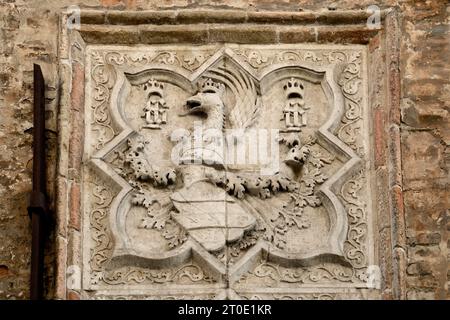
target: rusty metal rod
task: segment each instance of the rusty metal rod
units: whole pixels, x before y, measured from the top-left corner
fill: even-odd
[[[39,300],[43,298],[43,278],[44,250],[45,226],[47,219],[48,208],[47,204],[46,187],[46,164],[45,141],[45,84],[40,65],[34,64],[33,69],[34,88],[33,135],[33,166],[32,189],[28,211],[31,219],[32,233],[31,258],[30,295],[30,300]]]

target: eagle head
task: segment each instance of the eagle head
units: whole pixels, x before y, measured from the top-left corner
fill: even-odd
[[[203,113],[209,116],[213,112],[218,111],[223,109],[223,103],[220,95],[214,92],[200,92],[195,95],[188,98],[186,102],[187,112],[188,114],[199,113]]]

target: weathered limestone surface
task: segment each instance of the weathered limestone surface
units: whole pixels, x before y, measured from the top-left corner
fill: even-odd
[[[80,176],[81,152],[91,152],[78,143],[85,139],[83,129],[65,128],[57,123],[74,122],[84,116],[85,109],[76,109],[87,93],[84,86],[68,88],[61,80],[70,76],[73,85],[87,78],[79,59],[85,52],[72,51],[70,60],[60,44],[59,24],[61,11],[74,1],[3,1],[0,5],[0,32],[3,45],[0,49],[0,182],[0,298],[23,299],[28,297],[30,227],[26,209],[31,180],[32,84],[32,62],[38,62],[43,67],[47,85],[47,115],[49,163],[59,163],[59,168],[50,166],[48,190],[52,206],[59,214],[48,243],[46,263],[47,271],[47,298],[79,299],[78,291],[66,290],[66,266],[81,264],[82,253],[78,251],[82,229],[83,195],[85,191]],[[430,1],[375,1],[381,8],[395,7],[399,18],[399,64],[395,60],[387,66],[400,71],[398,79],[389,79],[398,87],[392,87],[391,101],[397,101],[401,108],[401,114],[392,114],[390,109],[377,108],[377,102],[369,101],[368,105],[373,109],[374,161],[379,178],[386,177],[392,184],[390,203],[379,202],[380,215],[392,208],[405,215],[406,239],[391,231],[392,226],[399,227],[396,223],[381,218],[378,222],[380,229],[380,245],[392,246],[393,264],[404,265],[404,277],[396,282],[403,283],[405,291],[396,296],[411,299],[448,299],[448,266],[449,194],[448,190],[450,129],[448,119],[450,95],[449,44],[449,4],[445,1]],[[300,27],[294,32],[272,32],[269,27],[260,26],[257,33],[251,31],[255,43],[270,43],[274,40],[284,43],[308,42],[333,43],[369,43],[367,55],[376,57],[378,48],[376,34],[354,31],[351,38],[331,25],[334,21],[327,21],[315,12],[366,9],[373,1],[296,1],[229,1],[225,4],[211,4],[207,1],[152,1],[89,0],[77,2],[82,9],[105,10],[105,15],[82,16],[82,23],[92,24],[86,28],[86,41],[102,28],[94,24],[101,20],[113,24],[123,24],[121,10],[136,10],[136,17],[127,15],[129,22],[144,19],[138,10],[159,10],[159,25],[174,19],[191,26],[180,37],[190,36],[189,41],[201,43],[206,37],[212,41],[220,41],[233,35],[236,43],[244,36],[234,33],[243,21],[268,24],[277,19],[276,14],[263,14],[268,11],[288,11],[302,14],[291,19],[318,20],[327,24],[317,29]],[[175,13],[183,9],[200,9],[225,9],[237,11],[226,28],[216,29],[212,26],[206,33],[191,23],[200,19],[205,15]],[[156,28],[136,30],[136,39],[116,27],[104,41],[110,43],[140,40],[164,43],[168,38],[175,39],[177,30],[166,27],[167,38]],[[388,260],[380,262],[387,283],[394,267]],[[228,18],[222,13],[209,18],[208,23]],[[143,123],[137,124],[137,128],[147,121],[154,126],[154,119],[135,116]],[[71,112],[58,110],[59,105],[72,106]],[[224,244],[220,243],[204,244],[203,250]],[[386,290],[381,297],[392,298],[392,292]],[[66,141],[60,137],[69,135],[75,140]],[[160,126],[170,125],[169,118],[166,123],[160,122]],[[238,227],[248,228],[252,221]],[[63,152],[57,157],[57,145]],[[173,198],[175,207],[182,205]],[[161,39],[155,39],[155,29]],[[350,18],[336,18],[338,22]],[[383,127],[388,123],[393,125],[389,128]]]
[[[351,296],[376,297],[379,286],[367,282],[375,262],[371,190],[370,142],[365,92],[367,56],[364,46],[270,45],[215,44],[202,46],[183,45],[134,47],[89,45],[85,52],[87,68],[84,154],[82,179],[83,261],[79,266],[83,274],[82,297],[98,298],[97,290],[112,297],[125,288],[123,295],[155,298],[169,296],[179,297],[179,289],[188,287],[192,297],[293,297],[344,298],[343,290],[350,290]],[[337,290],[320,289],[326,286]],[[356,129],[361,135],[351,134]],[[347,108],[353,102],[354,110]]]

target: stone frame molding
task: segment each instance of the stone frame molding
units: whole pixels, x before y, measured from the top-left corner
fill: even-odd
[[[373,245],[382,276],[381,291],[373,290],[344,288],[331,293],[326,291],[316,292],[307,290],[294,298],[318,299],[323,298],[405,298],[405,237],[402,192],[399,127],[399,44],[398,16],[394,10],[382,10],[382,26],[378,29],[370,29],[366,24],[369,14],[359,11],[296,12],[256,12],[233,10],[141,11],[143,12],[81,10],[81,28],[69,30],[65,27],[71,13],[61,13],[59,48],[59,75],[61,86],[59,110],[59,141],[57,171],[57,274],[56,292],[59,299],[75,296],[83,298],[117,298],[125,295],[129,298],[147,298],[148,292],[134,290],[131,296],[126,291],[118,290],[113,295],[102,287],[82,288],[76,276],[85,273],[73,266],[81,266],[86,254],[82,248],[83,211],[82,182],[84,156],[88,150],[83,150],[85,135],[85,119],[89,119],[85,112],[85,84],[87,80],[86,45],[102,45],[165,44],[184,43],[197,45],[215,43],[276,44],[281,45],[303,43],[359,45],[367,52],[368,82],[368,103],[372,152],[369,162],[373,173],[372,182],[375,219],[373,234],[375,238]],[[342,211],[335,195],[330,190],[337,179],[359,163],[360,159],[353,150],[329,133],[328,128],[337,125],[332,118],[318,131],[323,141],[332,141],[339,151],[350,159],[335,178],[327,181],[320,190],[331,200],[330,205]],[[117,175],[101,161],[115,144],[111,140],[106,146],[92,156],[95,170],[108,171],[119,186],[122,178],[114,179]],[[199,292],[199,298],[213,297],[217,299],[238,297],[231,289],[226,293],[214,296],[214,292]],[[343,250],[342,228],[337,227],[337,238],[342,239],[342,243],[331,249],[335,253]],[[124,141],[132,130],[126,128],[112,139]],[[104,208],[118,203],[98,203],[98,213],[105,216]],[[277,298],[277,291],[261,293],[261,297]],[[221,266],[211,262],[212,272],[220,273]],[[264,244],[258,244],[251,250],[268,251]],[[192,243],[192,250],[205,251]],[[126,193],[129,187],[123,184],[121,193]],[[236,264],[234,280],[240,275]],[[340,91],[331,84],[331,92]],[[343,101],[337,102],[343,110]],[[226,51],[219,54],[234,55]],[[117,97],[117,90],[110,95]],[[98,290],[94,296],[90,290]],[[181,293],[175,297],[183,298]]]

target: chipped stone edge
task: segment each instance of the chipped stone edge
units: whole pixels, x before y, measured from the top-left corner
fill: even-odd
[[[406,300],[406,268],[407,264],[406,257],[406,230],[403,195],[402,170],[402,161],[400,135],[400,123],[401,111],[400,96],[401,92],[400,73],[400,39],[399,14],[392,9],[386,17],[385,23],[386,27],[386,62],[387,72],[386,77],[388,82],[387,97],[388,133],[389,133],[388,146],[388,156],[387,163],[389,170],[389,192],[391,220],[391,232],[393,268],[393,299]]]
[[[261,11],[218,9],[190,9],[168,10],[147,10],[139,11],[123,10],[125,11],[85,9],[81,11],[81,24],[90,24],[130,25],[147,24],[159,24],[163,25],[182,24],[216,23],[237,24],[248,23],[268,24],[266,23],[285,24],[329,24],[333,25],[338,24],[356,24],[366,22],[372,13],[367,11],[359,10],[319,11],[303,11],[299,12],[285,11]],[[388,10],[381,10],[381,18],[383,19],[388,14]]]

